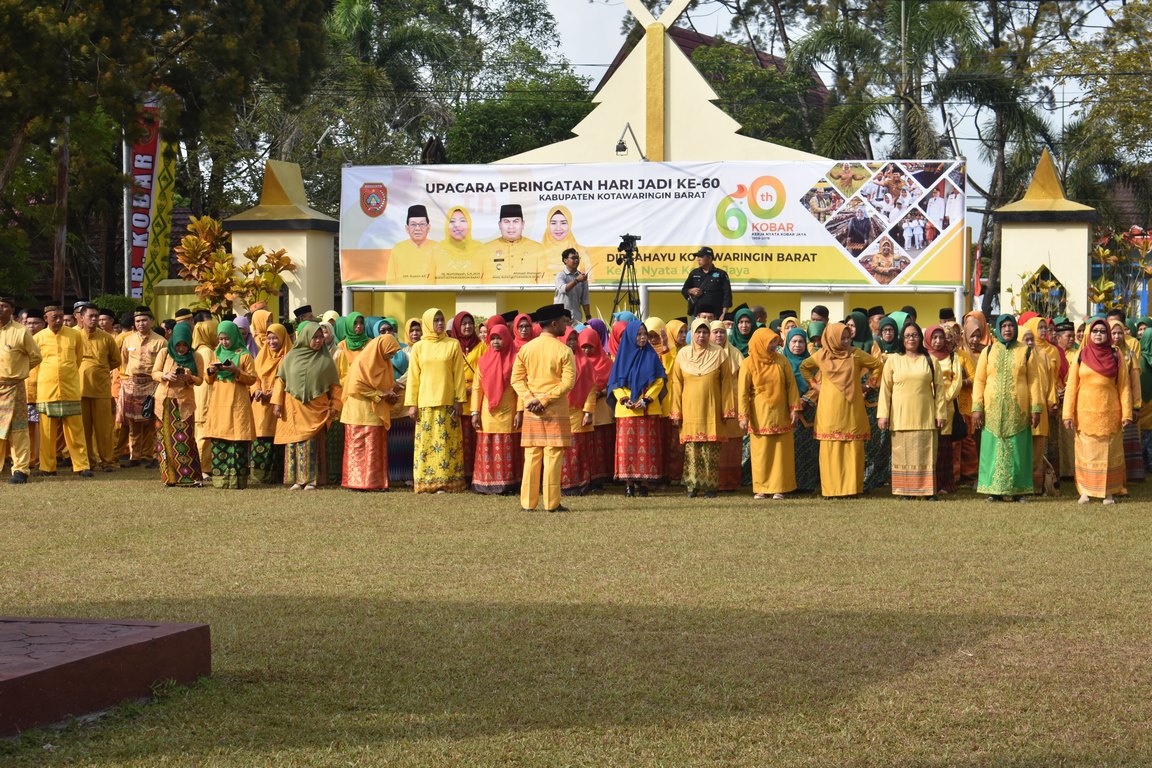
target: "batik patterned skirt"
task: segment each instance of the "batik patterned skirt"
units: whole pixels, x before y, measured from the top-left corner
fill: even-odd
[[[1126,468],[1127,482],[1141,482],[1145,480],[1145,473],[1142,447],[1139,427],[1134,422],[1128,426],[1123,428],[1123,445]]]
[[[667,436],[664,427],[665,418],[655,415],[618,418],[615,424],[614,476],[617,480],[630,481],[655,481],[661,479],[664,465],[664,449],[667,444]]]
[[[284,445],[284,483],[288,485],[312,485],[319,486],[327,484],[327,428],[323,428],[309,440]]]
[[[388,453],[388,431],[384,426],[344,425],[344,448],[341,486],[356,490],[381,490],[389,488]]]
[[[905,496],[931,496],[937,493],[935,470],[937,454],[937,436],[935,430],[900,430],[891,432],[891,485],[893,494]]]
[[[683,484],[687,490],[697,492],[713,492],[719,489],[719,460],[722,443],[718,442],[688,442],[683,444],[684,452],[683,475]]]
[[[179,403],[174,399],[164,399],[161,411],[160,428],[158,438],[158,459],[162,481],[169,486],[199,486],[202,482],[202,472],[199,454],[196,445],[193,418],[186,418],[181,414]],[[194,416],[194,409],[189,408],[190,416]]]
[[[258,437],[252,442],[251,461],[251,474],[258,483],[265,484],[281,484],[284,477],[284,446],[275,444],[273,437]]]
[[[216,489],[246,489],[251,471],[251,442],[230,441],[214,438],[212,454],[212,484]]]
[[[582,495],[586,493],[591,483],[592,471],[592,463],[595,439],[593,431],[572,433],[572,445],[564,449],[563,462],[561,474],[561,491],[563,495]]]
[[[522,475],[523,454],[518,433],[494,433],[476,432],[477,445],[472,484],[473,491],[483,494],[506,494],[518,491]]]
[[[1103,498],[1110,495],[1126,493],[1126,466],[1122,434],[1118,433],[1110,436],[1093,436],[1076,432],[1075,437],[1075,480],[1077,489],[1080,494],[1095,498]]]
[[[415,427],[414,450],[414,490],[418,493],[433,493],[441,491],[463,491],[465,487],[462,436],[460,420],[453,416],[454,405],[419,408],[419,421]]]

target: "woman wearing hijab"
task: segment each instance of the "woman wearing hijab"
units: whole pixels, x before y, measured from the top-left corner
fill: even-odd
[[[565,268],[561,256],[565,250],[571,248],[577,251],[583,263],[588,263],[588,251],[578,243],[572,231],[573,218],[570,211],[566,206],[556,205],[549,210],[545,225],[545,230],[541,242],[548,261],[545,274],[553,276]]]
[[[665,366],[666,371],[670,369],[676,353],[675,347],[668,342],[665,333],[666,326],[662,318],[651,316],[644,321],[644,325],[649,335],[649,345],[657,352]]]
[[[616,434],[614,476],[626,484],[625,496],[648,496],[648,483],[661,479],[664,465],[663,454],[665,441],[662,429],[662,400],[667,397],[667,375],[658,354],[649,346],[647,330],[637,319],[627,323],[620,333],[619,348],[611,369],[608,385],[615,402]]]
[[[743,462],[748,434],[747,428],[742,428],[737,418],[723,422],[722,431],[726,439],[721,443],[719,458],[719,490],[725,492],[740,490],[743,482]],[[728,343],[728,328],[722,320],[716,320],[709,323],[710,336],[712,343],[721,348],[724,353],[734,389],[737,385],[740,369],[746,357]]]
[[[249,387],[257,381],[253,357],[248,351],[236,324],[230,321],[222,321],[217,327],[219,338],[212,361],[205,371],[211,384],[205,430],[206,436],[213,441],[211,475],[213,487],[223,489],[246,489],[251,472],[251,445],[256,436]]]
[[[600,340],[601,350],[606,349],[609,335],[609,327],[599,318],[592,318],[587,325],[595,330]]]
[[[531,316],[526,313],[519,313],[513,320],[512,328],[514,339],[514,345],[517,352],[529,341],[539,336],[540,330],[532,320]]]
[[[410,350],[405,404],[409,407],[409,416],[415,419],[414,464],[414,492],[419,493],[437,493],[461,491],[466,489],[461,424],[462,407],[466,401],[465,364],[460,344],[447,335],[444,313],[436,308],[429,308],[422,316],[422,337]]]
[[[340,405],[340,389],[339,374],[334,362],[324,346],[324,339],[321,325],[309,322],[299,326],[296,342],[281,362],[274,385],[272,400],[277,422],[275,443],[286,446],[284,482],[290,485],[290,490],[312,490],[327,483],[328,468],[326,432],[329,424],[337,416]]]
[[[1093,497],[1103,499],[1103,504],[1115,504],[1115,494],[1126,494],[1126,472],[1123,445],[1123,427],[1132,421],[1130,383],[1121,355],[1114,349],[1109,324],[1104,319],[1095,319],[1089,324],[1084,343],[1070,367],[1062,414],[1065,427],[1075,432],[1075,482],[1080,495],[1079,504],[1088,504]]]
[[[665,326],[665,335],[668,345],[674,356],[678,351],[686,345],[687,341],[687,325],[683,320],[676,318],[667,322]]]
[[[481,257],[483,246],[472,238],[472,222],[469,212],[459,205],[448,209],[446,214],[444,238],[440,241],[434,254],[431,277],[438,282],[475,282],[480,278],[482,270]]]
[[[1031,428],[1039,424],[1045,402],[1036,361],[1032,359],[1029,348],[1017,339],[1018,327],[1014,316],[1005,313],[996,320],[996,341],[980,353],[973,388],[973,428],[982,429],[977,493],[988,495],[990,501],[1002,501],[1006,495],[1018,502],[1033,491]]]
[[[338,341],[334,358],[342,383],[346,378],[352,364],[369,342],[369,338],[366,329],[366,319],[360,312],[352,312],[336,320],[334,331]]]
[[[902,347],[902,343],[899,337],[900,328],[895,318],[889,315],[882,318],[879,323],[871,352],[873,356],[878,357],[882,360],[886,359],[887,355],[899,353]]]
[[[251,320],[246,316],[240,316],[235,318],[234,322],[239,331],[245,347],[253,358],[259,351],[259,347],[251,332]]]
[[[709,321],[697,319],[693,324],[690,336],[691,344],[678,352],[671,378],[672,400],[669,420],[679,428],[679,439],[684,448],[683,481],[688,497],[714,497],[719,487],[719,448],[724,439],[724,420],[735,418],[734,384],[725,353],[711,342]]]
[[[472,487],[477,493],[508,495],[516,493],[520,486],[523,454],[519,444],[519,431],[523,414],[518,409],[517,395],[511,386],[511,376],[516,354],[511,331],[505,323],[491,325],[487,344],[488,348],[480,358],[473,386],[471,404],[471,421],[476,433],[477,444]]]
[[[449,335],[458,342],[463,356],[466,393],[465,403],[470,403],[471,399],[474,379],[480,357],[486,350],[486,344],[477,336],[475,318],[471,313],[462,311],[456,314],[450,326]],[[465,478],[466,484],[472,484],[477,438],[471,419],[461,419],[461,423]]]
[[[819,443],[819,455],[821,490],[824,497],[857,496],[864,492],[864,444],[871,435],[861,382],[862,376],[868,372],[877,373],[882,367],[881,361],[852,345],[852,332],[844,323],[833,323],[827,326],[821,338],[821,348],[801,364],[801,373],[811,387],[820,375],[819,398],[816,414],[815,436]]]
[[[593,384],[596,397],[596,403],[593,419],[593,448],[591,474],[592,489],[598,489],[613,478],[613,470],[615,435],[614,419],[608,397],[608,383],[611,372],[612,364],[602,349],[599,333],[590,325],[579,333],[578,342],[581,354],[585,356],[592,370]]]
[[[1124,322],[1117,319],[1109,320],[1110,334],[1113,345],[1119,352],[1122,364],[1129,379],[1129,399],[1134,413],[1142,402],[1143,395],[1139,375],[1139,341],[1134,345]],[[1140,433],[1136,422],[1132,421],[1123,428],[1123,445],[1126,464],[1126,477],[1128,482],[1143,482],[1145,478]]]
[[[275,443],[277,420],[272,404],[272,398],[279,367],[289,348],[287,328],[279,323],[266,326],[265,338],[260,351],[254,361],[256,380],[250,387],[255,436],[252,445],[252,473],[258,483],[265,484],[281,484],[284,478],[283,446]]]
[[[868,353],[872,348],[873,340],[870,327],[867,320],[867,316],[863,312],[853,311],[848,313],[845,323],[853,333],[851,345]]]
[[[827,327],[827,323],[823,321],[811,321],[808,326],[807,330],[808,350],[810,355],[822,348],[822,340],[823,334]]]
[[[972,426],[972,394],[977,362],[980,354],[991,342],[983,312],[974,310],[964,315],[959,332],[959,343],[956,349],[957,356],[964,371],[965,376],[957,401],[958,406],[965,423],[967,435],[954,446],[955,462],[958,482],[965,485],[974,485],[977,479],[979,466],[979,431]]]
[[[618,354],[622,336],[628,325],[627,321],[620,320],[614,323],[610,333],[609,340],[606,347],[606,352],[611,360],[615,360]]]
[[[409,354],[413,345],[420,340],[423,330],[421,320],[417,318],[409,318],[400,329],[401,335],[397,337],[402,350],[395,354],[392,359],[395,374],[394,389],[399,396],[391,411],[391,425],[388,431],[389,480],[391,486],[411,486],[413,481],[415,426],[415,420],[409,416],[409,408],[404,404],[408,382]]]
[[[570,326],[561,339],[573,352],[575,368],[574,386],[567,394],[570,426],[572,437],[571,445],[565,447],[561,475],[561,495],[585,495],[592,483],[592,465],[595,452],[594,441],[594,422],[597,398],[592,363],[579,347],[579,333]]]
[[[272,313],[266,309],[252,310],[250,329],[252,339],[258,349],[254,354],[254,358],[258,356],[260,350],[263,350],[272,320]]]
[[[159,383],[154,394],[155,412],[160,421],[158,440],[161,479],[168,486],[189,486],[200,487],[202,483],[202,468],[195,438],[195,400],[194,387],[202,381],[204,370],[192,349],[193,330],[185,323],[178,323],[167,345],[157,356],[152,369],[152,379]]]
[[[755,316],[749,308],[743,308],[734,313],[732,326],[729,332],[729,343],[743,355],[747,355],[749,341],[756,328]]]
[[[1035,494],[1044,495],[1045,460],[1050,438],[1053,433],[1048,414],[1056,413],[1058,401],[1058,391],[1063,392],[1064,384],[1060,377],[1059,353],[1054,346],[1046,343],[1047,324],[1044,318],[1034,314],[1027,321],[1020,325],[1021,341],[1032,349],[1032,353],[1035,357],[1037,373],[1040,377],[1040,386],[1045,398],[1044,409],[1039,422],[1032,430],[1033,452],[1032,477]],[[1053,467],[1060,466],[1057,460]]]
[[[740,367],[737,389],[740,428],[750,435],[750,446],[753,490],[755,499],[784,499],[784,494],[797,489],[793,433],[801,411],[799,390],[789,361],[775,350],[780,344],[780,337],[769,329],[758,329],[749,341],[749,354]],[[794,327],[797,337],[803,342],[804,330]]]
[[[801,328],[794,328],[787,336],[781,353],[789,364],[799,397],[798,416],[792,431],[795,457],[795,477],[797,489],[806,492],[815,491],[819,486],[819,451],[813,428],[816,412],[817,388],[811,386],[801,373],[801,365],[810,355],[808,348],[808,332]]]
[[[387,435],[391,419],[391,407],[399,399],[393,387],[394,377],[392,358],[401,348],[392,334],[385,334],[368,342],[352,364],[343,387],[344,400],[340,418],[345,427],[345,442],[341,487],[361,491],[387,490],[389,486]]]
[[[939,366],[944,388],[945,409],[943,426],[939,431],[936,468],[936,481],[939,494],[949,494],[956,492],[956,477],[953,444],[953,426],[957,405],[956,399],[959,393],[965,377],[964,369],[953,348],[946,329],[941,325],[933,325],[926,330],[926,349]]]
[[[206,436],[205,432],[211,383],[205,373],[208,367],[213,362],[213,352],[218,343],[217,320],[205,320],[194,325],[192,336],[192,349],[198,360],[198,366],[201,376],[200,382],[194,387],[195,403],[195,425],[197,448],[200,458],[202,469],[209,469],[212,464],[211,440]],[[205,471],[202,480],[209,480],[209,474]]]
[[[921,329],[913,322],[907,322],[901,329],[902,350],[888,356],[883,368],[878,406],[878,428],[891,432],[891,486],[893,494],[907,498],[917,497],[934,498],[937,492],[936,469],[938,432],[944,425],[947,392],[938,363],[926,350]]]

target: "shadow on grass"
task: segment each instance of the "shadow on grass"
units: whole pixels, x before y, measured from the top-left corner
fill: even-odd
[[[818,715],[869,686],[891,680],[971,645],[1021,620],[1009,617],[974,614],[931,614],[877,611],[773,613],[701,608],[547,604],[490,604],[261,597],[235,600],[219,598],[174,602],[84,604],[85,616],[208,622],[213,628],[215,679],[135,717],[147,718],[148,750],[198,750],[186,733],[212,731],[215,749],[230,743],[285,748],[417,739],[457,739],[523,730],[583,727],[629,727],[750,715]],[[37,611],[42,615],[75,615],[79,606],[54,605]]]

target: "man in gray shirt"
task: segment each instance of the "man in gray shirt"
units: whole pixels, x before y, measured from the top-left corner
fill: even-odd
[[[555,303],[561,304],[572,313],[573,318],[582,317],[585,322],[591,318],[588,281],[588,275],[579,271],[580,256],[576,250],[571,247],[563,251],[562,256],[565,269],[559,272],[555,281]]]

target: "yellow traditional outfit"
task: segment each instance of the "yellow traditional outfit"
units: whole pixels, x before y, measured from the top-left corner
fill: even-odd
[[[1040,379],[1040,388],[1044,396],[1044,408],[1038,425],[1032,428],[1033,456],[1032,471],[1034,494],[1044,494],[1044,485],[1045,457],[1049,442],[1055,430],[1049,416],[1055,412],[1058,401],[1058,388],[1063,389],[1063,383],[1059,381],[1059,351],[1042,337],[1040,329],[1041,324],[1046,324],[1044,318],[1036,316],[1030,319],[1021,326],[1022,336],[1028,333],[1032,334],[1033,342],[1032,346],[1037,365],[1036,369]]]
[[[342,486],[354,490],[386,490],[389,486],[387,442],[387,434],[391,421],[391,401],[396,400],[392,356],[401,349],[393,334],[384,334],[368,342],[353,364],[344,384],[344,403],[340,418],[345,427],[345,441]]]
[[[151,375],[157,384],[155,391],[155,411],[160,420],[158,461],[162,480],[167,486],[188,486],[199,487],[202,483],[202,466],[195,439],[195,385],[199,384],[205,372],[199,365],[199,357],[191,351],[192,329],[187,323],[178,323],[166,345],[155,358]],[[188,350],[182,353],[177,349],[178,345],[188,345]],[[173,381],[165,379],[169,375],[176,375]]]
[[[459,343],[444,333],[435,333],[433,322],[437,314],[444,315],[439,309],[431,308],[424,312],[422,319],[423,336],[408,350],[409,360],[404,404],[417,409],[414,444],[414,492],[421,493],[465,490],[462,430],[456,407],[467,401],[463,354]]]
[[[218,325],[218,333],[229,339],[229,347],[219,344],[206,371],[211,384],[205,427],[206,437],[213,440],[211,472],[213,486],[222,489],[246,489],[251,472],[251,446],[256,436],[250,389],[257,381],[255,365],[236,324],[225,320]],[[233,369],[218,368],[225,360],[234,365]]]
[[[886,419],[892,436],[891,485],[893,495],[931,497],[937,493],[936,468],[938,423],[943,421],[947,410],[947,390],[938,362],[926,352],[912,354],[890,353],[884,364],[880,385],[877,419]]]
[[[773,346],[780,344],[779,336],[770,330],[761,328],[755,331],[749,342],[749,353],[740,367],[737,387],[739,416],[750,437],[750,447],[753,491],[757,498],[765,498],[770,494],[778,498],[783,494],[796,490],[794,422],[801,410],[799,389],[790,363],[783,355],[773,351]]]
[[[143,461],[150,463],[156,461],[156,420],[155,416],[144,416],[143,405],[146,398],[153,397],[158,385],[152,374],[155,362],[168,343],[162,336],[151,331],[143,335],[134,330],[127,333],[121,342],[121,369],[120,390],[117,401],[117,419],[128,434],[129,460],[121,466],[134,466]],[[154,409],[156,416],[160,416],[160,411]]]
[[[487,350],[479,361],[473,382],[471,400],[471,413],[477,441],[472,487],[474,491],[484,494],[507,494],[513,492],[520,483],[520,473],[523,456],[519,440],[518,397],[511,385],[511,377],[516,354],[511,331],[505,324],[497,324],[490,329]],[[495,338],[499,338],[500,349],[496,350],[492,343]]]
[[[254,361],[256,380],[251,386],[251,404],[255,434],[252,444],[252,472],[257,482],[264,484],[281,484],[284,478],[284,447],[275,443],[277,421],[272,402],[272,397],[279,367],[290,346],[287,328],[280,324],[265,325],[262,333],[256,337],[260,350]],[[273,352],[266,339],[268,333],[274,334],[279,342],[279,350]],[[253,327],[257,324],[255,317],[259,312],[254,314]]]
[[[679,425],[679,442],[685,446],[683,480],[690,497],[702,492],[705,496],[714,496],[719,486],[719,444],[725,440],[725,420],[735,418],[734,384],[725,353],[709,340],[702,345],[697,342],[697,330],[709,330],[708,320],[696,320],[692,326],[689,345],[679,351],[671,376],[671,420]]]
[[[561,508],[561,476],[564,449],[572,443],[567,395],[575,383],[575,361],[571,350],[557,338],[544,332],[538,337],[524,344],[517,353],[510,382],[519,397],[523,412],[521,444],[524,448],[524,469],[521,487],[521,509],[534,511],[541,499],[541,486],[545,511],[555,511]],[[526,407],[537,400],[544,409],[535,414]]]
[[[748,432],[740,427],[738,418],[724,421],[722,432],[725,438],[721,445],[718,459],[719,469],[719,491],[737,491],[742,487],[744,442]],[[734,388],[737,386],[739,373],[746,356],[737,348],[728,342],[728,329],[724,321],[717,320],[710,322],[709,327],[713,340],[724,352]],[[716,341],[717,334],[721,337],[721,341]]]
[[[877,373],[882,367],[881,361],[844,341],[843,334],[847,327],[844,323],[832,323],[826,327],[821,337],[821,347],[800,364],[801,374],[812,387],[818,373],[821,379],[814,431],[816,439],[820,442],[819,455],[821,490],[825,497],[851,496],[860,495],[864,489],[864,462],[865,444],[871,433],[860,378],[867,372]]]
[[[217,322],[212,320],[205,320],[194,325],[192,348],[197,358],[202,380],[195,388],[195,424],[197,448],[202,467],[206,469],[212,465],[211,439],[206,436],[205,432],[211,383],[205,373],[214,359],[213,352],[218,342],[216,330]],[[204,480],[209,478],[206,472]]]
[[[12,461],[12,483],[26,482],[31,463],[28,415],[28,396],[27,383],[32,371],[40,364],[42,357],[39,348],[24,325],[12,320],[0,327],[0,462],[11,453]]]
[[[112,392],[112,372],[120,366],[120,352],[115,337],[97,327],[90,331],[84,331],[85,345],[80,367],[82,418],[90,463],[111,471],[116,461],[114,435],[114,422]]]
[[[431,278],[439,284],[464,283],[476,283],[481,279],[484,250],[484,245],[472,238],[472,221],[469,212],[461,206],[455,206],[448,209],[446,217],[444,238],[440,243],[434,257]],[[462,227],[452,221],[459,216],[463,217],[465,223]]]
[[[37,376],[37,408],[40,414],[40,472],[54,475],[57,467],[57,428],[62,429],[74,472],[90,472],[82,416],[80,367],[84,352],[85,341],[81,331],[62,325],[57,333],[46,327],[33,337],[43,357]]]
[[[1075,433],[1075,482],[1084,502],[1091,498],[1110,499],[1113,495],[1126,493],[1126,471],[1123,444],[1122,424],[1133,417],[1129,381],[1121,356],[1111,347],[1111,338],[1097,349],[1092,349],[1091,330],[1093,326],[1103,325],[1107,333],[1108,325],[1104,320],[1094,320],[1085,333],[1085,342],[1080,352],[1070,363],[1067,387],[1065,391],[1063,419],[1072,422]]]
[[[485,244],[482,261],[482,279],[484,283],[505,283],[536,284],[540,283],[542,274],[538,264],[542,245],[531,239],[522,237],[512,242],[500,237]]]
[[[562,205],[556,205],[551,207],[546,218],[541,240],[540,268],[543,275],[553,276],[566,269],[562,257],[563,252],[569,248],[576,250],[584,264],[590,267],[588,250],[579,244],[572,230],[573,220],[570,209]],[[555,234],[552,219],[558,214],[563,217],[564,224],[558,228],[564,233],[558,238]]]
[[[418,244],[410,239],[395,244],[391,250],[387,270],[388,284],[411,285],[431,284],[434,280],[436,254],[439,250],[439,244],[429,238]]]
[[[329,352],[325,348],[313,349],[311,344],[315,336],[323,332],[318,324],[306,321],[298,330],[296,342],[281,362],[274,385],[272,403],[280,408],[280,417],[277,423],[275,442],[285,446],[285,461],[284,482],[291,485],[291,489],[312,489],[327,483],[327,427],[339,412],[341,397],[338,372]]]

